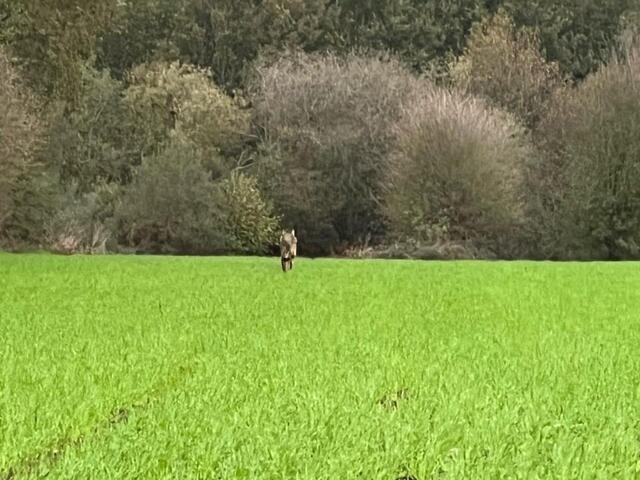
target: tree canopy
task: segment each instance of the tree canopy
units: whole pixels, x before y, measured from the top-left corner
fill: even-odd
[[[426,247],[431,252],[447,252],[452,244],[467,256],[558,258],[626,258],[638,256],[640,212],[636,205],[636,99],[640,6],[633,0],[219,0],[0,0],[0,96],[5,114],[0,120],[0,246],[44,247],[62,251],[266,252],[276,241],[278,226],[297,229],[303,252],[323,254],[349,252],[372,245],[377,253],[402,250],[407,257]]]

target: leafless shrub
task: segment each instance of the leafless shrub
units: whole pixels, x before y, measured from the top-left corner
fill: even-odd
[[[392,135],[392,126],[397,122],[403,107],[422,83],[392,59],[351,56],[344,58],[333,55],[317,56],[291,53],[269,66],[259,66],[254,91],[255,121],[262,131],[262,161],[260,165],[260,179],[288,223],[296,225],[304,235],[307,248],[315,244],[325,251],[342,242],[352,243],[369,233],[381,234],[380,182],[387,172],[386,158]]]
[[[558,258],[637,258],[640,254],[640,181],[638,175],[640,168],[640,45],[636,39],[628,45],[598,72],[589,77],[577,88],[561,92],[555,97],[553,105],[541,124],[539,134],[544,150],[542,161],[531,169],[531,182],[532,222],[546,256]]]
[[[471,246],[456,242],[439,240],[431,244],[418,240],[405,240],[394,242],[385,246],[376,247],[372,253],[372,258],[391,259],[437,260],[457,260],[481,258],[488,258],[488,252],[479,252]]]
[[[70,190],[60,202],[62,207],[47,223],[45,229],[45,240],[49,249],[57,253],[70,254],[107,254],[107,244],[111,238],[111,230],[96,216],[99,209],[99,199],[96,193],[86,194],[78,197],[74,197],[74,192]]]
[[[68,254],[90,254],[94,255],[107,253],[106,245],[110,237],[109,231],[102,225],[95,225],[88,229],[77,224],[69,224],[64,227],[63,231],[53,235],[50,239],[50,248],[53,252]]]
[[[452,242],[475,248],[508,254],[523,216],[523,204],[521,192],[523,165],[530,152],[523,130],[511,116],[487,106],[484,102],[461,93],[433,87],[424,90],[421,96],[403,109],[403,113],[394,130],[395,140],[390,162],[391,174],[386,197],[386,213],[390,225],[397,236],[422,241],[429,245]]]

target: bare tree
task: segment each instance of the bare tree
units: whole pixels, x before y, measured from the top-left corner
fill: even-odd
[[[401,238],[415,239],[434,244],[441,242],[456,242],[475,250],[487,251],[500,255],[508,255],[515,238],[514,232],[522,220],[521,182],[524,164],[530,151],[523,130],[511,115],[490,107],[482,100],[433,86],[406,108],[395,129],[395,139],[390,162],[391,170],[386,199],[386,212],[392,230]]]

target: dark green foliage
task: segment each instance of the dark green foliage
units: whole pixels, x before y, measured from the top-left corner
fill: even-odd
[[[579,80],[598,69],[600,65],[608,59],[619,32],[621,16],[627,12],[638,8],[637,0],[541,0],[534,2],[527,0],[505,0],[502,4],[518,25],[533,27],[539,30],[542,47],[549,60],[559,62],[564,72]]]
[[[492,2],[484,0],[370,0],[366,1],[354,0],[341,1],[340,22],[339,27],[344,41],[343,48],[355,48],[376,49],[393,52],[408,66],[418,72],[433,71],[438,74],[445,74],[445,65],[450,56],[460,54],[464,46],[467,34],[473,23],[481,20],[487,12],[486,6]]]
[[[61,203],[61,188],[57,172],[39,167],[35,169],[27,176],[20,177],[16,183],[16,188],[13,198],[13,208],[10,215],[6,218],[3,226],[0,230],[0,245],[13,249],[27,249],[47,246],[47,237],[46,224],[57,211],[65,206]]]
[[[329,49],[342,42],[340,32],[336,30],[337,14],[340,7],[331,0],[268,0],[257,2],[250,0],[203,0],[195,3],[195,19],[200,30],[204,32],[202,44],[193,61],[212,68],[218,84],[227,90],[242,87],[253,62],[261,54],[273,59],[277,57],[283,49],[290,48],[314,51]]]
[[[41,155],[43,161],[59,171],[60,179],[64,186],[74,184],[78,193],[84,194],[91,191],[100,182],[114,182],[123,183],[130,177],[131,163],[127,158],[126,131],[123,127],[124,114],[121,99],[124,89],[121,83],[111,78],[107,72],[98,72],[88,67],[83,67],[79,96],[74,109],[69,110],[63,102],[51,105],[50,124],[48,139]]]
[[[8,44],[18,60],[28,84],[47,99],[62,99],[72,103],[77,99],[79,94],[84,63],[91,58],[95,51],[96,40],[104,30],[109,28],[111,20],[118,4],[118,0],[49,0],[45,2],[38,0],[1,0],[0,5],[0,15],[4,14],[2,40]]]
[[[464,46],[466,35],[473,22],[480,20],[486,11],[483,0],[436,0],[427,2],[420,0],[335,1],[327,0],[313,0],[301,2],[296,0],[268,0],[261,2],[246,0],[207,0],[195,3],[197,31],[204,36],[200,50],[191,49],[192,61],[212,67],[218,83],[228,89],[236,88],[243,84],[252,62],[259,56],[276,59],[283,50],[289,48],[312,52],[331,51],[342,55],[355,49],[368,51],[379,50],[391,52],[396,55],[409,67],[419,72],[433,71],[444,74],[444,67],[450,54],[459,54]]]
[[[186,60],[197,58],[200,47],[203,41],[203,32],[198,27],[194,0],[136,0],[124,2],[116,9],[110,28],[98,39],[96,48],[97,52],[96,65],[100,68],[108,69],[115,77],[123,79],[128,71],[137,65],[156,60],[163,61]]]

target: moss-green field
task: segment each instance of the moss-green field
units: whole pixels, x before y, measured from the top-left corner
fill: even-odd
[[[277,258],[72,257],[0,255],[0,479],[40,478],[71,479],[367,479],[640,478],[640,266],[631,263],[593,264],[299,260],[291,273],[283,274]]]

